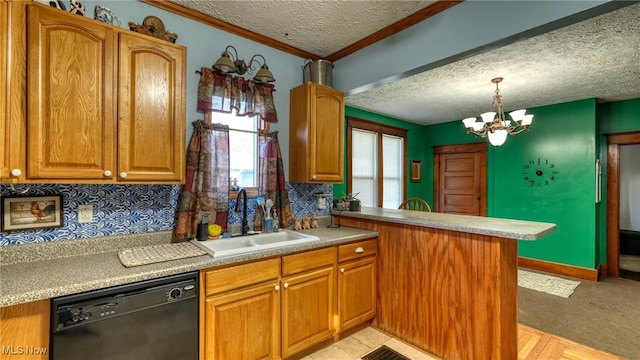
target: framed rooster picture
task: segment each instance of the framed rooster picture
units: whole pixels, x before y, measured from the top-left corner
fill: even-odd
[[[7,196],[2,198],[2,232],[36,229],[63,227],[62,195],[57,195],[19,196]]]

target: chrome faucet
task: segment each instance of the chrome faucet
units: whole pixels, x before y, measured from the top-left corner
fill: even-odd
[[[243,203],[242,220],[242,225],[241,235],[247,235],[249,230],[249,228],[247,220],[247,198],[246,191],[244,188],[240,188],[237,193],[237,197],[236,201],[235,212],[239,212],[240,198],[242,196]]]

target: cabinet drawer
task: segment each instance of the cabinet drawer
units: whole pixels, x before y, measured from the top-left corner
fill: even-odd
[[[338,246],[338,261],[341,262],[347,261],[360,258],[367,256],[374,255],[377,253],[377,239],[373,239],[369,240],[363,241]]]
[[[336,255],[334,247],[330,247],[326,248],[320,249],[297,254],[285,256],[282,257],[282,275],[286,276],[297,273],[314,269],[325,266],[330,266],[334,264]]]
[[[205,270],[203,272],[205,295],[210,295],[220,293],[234,289],[240,288],[270,280],[278,279],[280,270],[280,258],[267,260],[219,269]]]

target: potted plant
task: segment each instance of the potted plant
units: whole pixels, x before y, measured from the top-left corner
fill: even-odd
[[[343,197],[338,197],[333,199],[333,207],[337,210],[342,211],[349,210],[349,203],[344,201]]]
[[[348,207],[350,211],[360,211],[361,207],[361,203],[359,199],[357,199],[358,194],[359,196],[359,191],[358,193],[353,193],[347,194],[345,193],[343,197],[343,202],[348,203]]]

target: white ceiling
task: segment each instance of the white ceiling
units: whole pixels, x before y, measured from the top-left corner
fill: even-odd
[[[488,111],[495,88],[490,79],[494,77],[505,77],[500,86],[505,110],[534,107],[596,97],[602,102],[616,101],[640,97],[640,2],[618,10],[556,30],[432,69],[389,83],[346,96],[345,102],[350,106],[417,123],[432,124],[460,119]],[[311,53],[324,57],[334,53],[383,28],[435,2],[433,1],[378,1],[366,0],[330,1],[299,0],[224,1],[172,0],[174,2]]]

